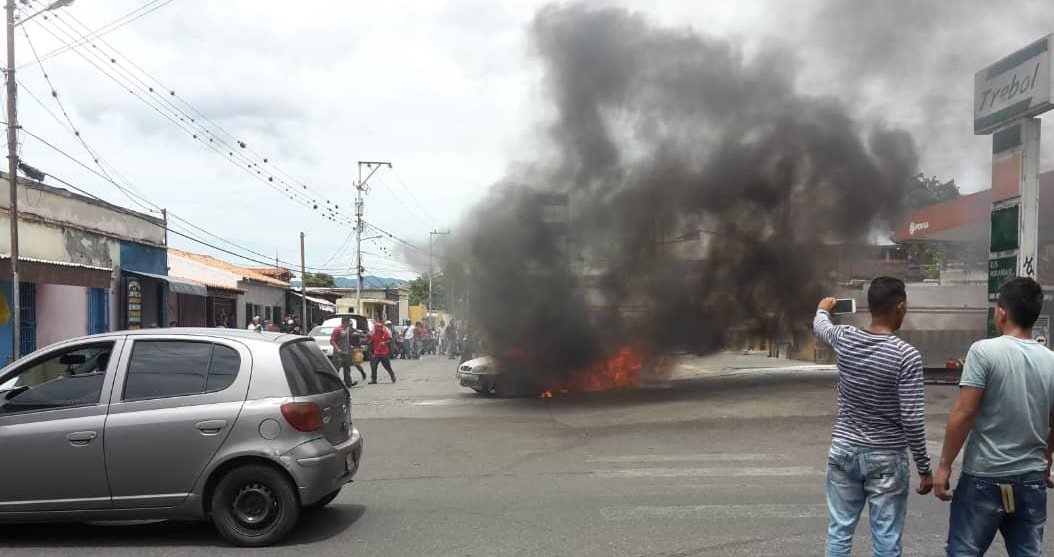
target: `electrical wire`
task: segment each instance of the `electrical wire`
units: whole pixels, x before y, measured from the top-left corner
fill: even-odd
[[[204,140],[194,133],[194,127],[189,124],[196,124],[201,127],[205,135],[210,135],[209,139],[209,143],[216,143],[216,134],[212,134],[209,130],[198,124],[195,118],[187,114],[165,98],[165,103],[155,103],[134,92],[133,88],[137,88],[144,93],[148,92],[164,99],[154,88],[149,86],[144,82],[126,69],[116,65],[116,58],[110,58],[110,63],[115,65],[114,67],[122,71],[115,72],[121,77],[116,77],[101,66],[76,49],[85,44],[91,44],[94,50],[98,48],[92,41],[91,33],[94,33],[89,29],[89,35],[80,35],[79,39],[79,43],[72,44],[65,43],[63,39],[49,29],[43,24],[39,24],[69,50],[74,50],[84,59],[94,67],[113,81],[119,86],[123,88],[129,87],[128,92],[152,109],[160,114],[182,130],[191,134],[193,138],[204,144]],[[104,161],[98,160],[95,151],[93,150],[84,143],[85,148],[97,163],[104,174],[100,177],[118,187],[120,191],[141,206],[144,205],[135,198],[151,203],[141,193],[133,193],[129,192],[128,188],[120,186],[109,174],[103,164]],[[210,120],[187,101],[176,95],[174,91],[170,91],[171,96],[177,98],[200,117],[212,124],[238,143],[241,149],[247,149],[247,145],[243,141],[239,140],[216,123]],[[298,201],[303,205],[310,205],[310,208],[317,211],[319,207],[317,200],[313,200],[308,198],[301,193],[286,187],[285,192],[286,196],[294,201]],[[263,257],[269,257],[239,245],[234,244],[223,238],[180,218],[185,223],[193,227],[206,234],[233,245],[248,252]],[[425,251],[394,235],[376,227],[373,227],[379,232],[386,235],[411,249],[423,252]],[[351,224],[351,220],[334,218],[334,215],[339,206],[334,204],[332,208],[328,208],[331,214],[327,215],[323,213],[323,216],[332,221],[347,225]],[[403,188],[423,211],[423,206],[420,201],[406,185],[405,180],[399,179]],[[249,160],[245,157],[235,157],[234,153],[236,152],[232,146],[220,139],[219,142],[221,146],[228,148],[228,156],[234,158],[242,158],[242,160]],[[257,164],[251,162],[244,167],[237,165],[242,170],[252,174],[251,168],[257,167],[256,174],[261,175],[262,173]],[[144,70],[132,61],[128,60],[130,64],[149,77],[156,83],[160,84],[160,81],[150,75]],[[78,131],[72,122],[64,108],[60,106],[66,118],[74,134],[79,136]],[[166,113],[166,103],[173,112],[172,116]],[[75,33],[79,33],[71,25],[63,23]],[[218,154],[223,155],[222,151],[217,148],[211,149]],[[104,41],[99,41],[107,46],[116,51],[113,47]],[[122,176],[129,186],[135,187],[132,183]],[[53,92],[53,96],[58,95],[48,79]],[[307,185],[301,182],[302,189],[308,189]],[[60,29],[68,38],[72,35]],[[55,15],[54,19],[61,22],[61,18]],[[286,177],[293,178],[279,169]],[[281,192],[277,187],[272,186],[272,189]],[[269,159],[263,158],[265,164],[269,162]],[[404,201],[400,200],[403,205],[409,207]],[[37,56],[38,62],[41,62],[40,57]],[[39,135],[34,138],[40,140]],[[51,148],[56,148],[52,145],[48,144]],[[329,204],[328,199],[323,202]],[[131,82],[132,88],[127,84]],[[273,181],[269,177],[268,182]],[[394,188],[390,188],[394,193]],[[98,175],[100,173],[92,172]],[[331,256],[330,261],[334,258]],[[45,16],[45,20],[49,19]],[[27,33],[27,41],[29,37]],[[135,82],[139,82],[137,86]],[[145,91],[142,87],[146,87]],[[252,258],[244,258],[248,260]],[[76,18],[70,18],[76,20]],[[105,55],[99,55],[105,57]]]
[[[89,146],[82,134],[71,118],[49,74],[41,63],[35,46],[25,26],[21,26],[23,33],[38,64],[42,75],[50,90],[51,94],[63,116],[68,127],[67,131],[72,134],[111,183],[116,183],[105,167],[98,152]],[[119,190],[132,201],[149,212],[154,211],[140,200],[145,200],[141,191],[120,174],[116,172],[124,181],[126,187],[136,191],[137,195],[131,195],[124,189]],[[22,83],[18,81],[19,87],[28,92],[32,99],[37,103],[62,126],[66,127],[50,109],[28,88]]]
[[[175,1],[176,0],[149,0],[147,3],[126,14],[121,16],[94,30],[90,34],[92,37],[99,38],[110,33],[160,9]],[[60,47],[50,51],[41,56],[38,62],[48,60],[89,42],[86,40],[77,44]],[[16,69],[22,69],[34,64],[32,62],[27,62]]]
[[[396,242],[406,247],[425,254],[429,253],[428,250],[418,247],[407,241],[399,237],[364,220],[363,224],[369,227],[378,233],[379,233],[390,238]]]
[[[285,189],[287,196],[299,197],[314,210],[328,211],[322,215],[335,222],[339,220],[339,205],[320,195],[302,182],[294,179],[275,165],[269,158],[263,157],[253,151],[246,142],[238,138],[211,120],[173,90],[104,40],[99,40],[102,44],[116,53],[109,56],[110,65],[123,72],[122,78],[131,81],[142,93],[156,96],[159,100],[160,111],[157,106],[151,106],[160,112],[171,111],[172,115],[164,114],[174,124],[173,117],[183,124],[180,127],[204,143],[204,139],[198,137],[195,131],[208,137],[209,143],[219,143],[227,152],[227,157],[238,159],[250,169],[255,169],[258,175],[263,175],[263,166],[242,154],[243,150],[251,152],[262,160],[265,165],[273,166],[278,173],[288,177],[297,183],[291,184],[280,177],[267,176],[269,182],[278,181]],[[74,16],[67,14],[60,16],[56,14],[50,18],[65,26],[69,31],[61,30],[66,36],[79,35],[79,39],[86,39],[93,49],[98,50],[98,45],[64,20],[70,19],[86,29],[89,29]],[[148,83],[139,76],[117,63],[117,55],[155,84]],[[199,118],[204,120],[216,127],[232,140],[229,142],[200,123]],[[187,113],[174,103],[171,99],[177,99],[197,114],[197,117]],[[97,54],[104,63],[108,55],[93,50],[92,54]],[[305,189],[321,199],[313,199],[304,193]],[[168,92],[168,96],[159,92],[158,88]],[[345,220],[342,224],[350,224],[350,220]],[[221,156],[223,150],[216,150]],[[61,42],[63,40],[52,33]]]
[[[123,82],[79,50],[73,50],[86,61],[121,87],[162,116],[207,147],[227,159],[222,150],[215,145],[216,141],[211,136],[207,142],[186,125],[186,118],[166,113],[161,106],[136,93],[133,89],[136,85]],[[273,184],[273,177],[264,178],[261,170],[257,169],[254,175],[252,162],[245,166],[235,163],[238,168],[275,190],[282,194],[281,187]],[[307,198],[298,192],[292,192],[287,184],[283,195],[317,212],[319,208],[318,202]],[[338,221],[334,214],[319,213],[322,217],[337,223]],[[62,43],[62,39],[48,27],[41,24],[43,28]],[[235,152],[232,146],[226,154],[235,159]],[[350,225],[350,220],[344,220],[341,224]],[[126,80],[131,80],[127,76],[121,76]]]
[[[430,225],[434,227],[436,226],[436,220],[427,208],[413,192],[401,175],[397,170],[393,168],[392,171],[396,179],[402,187],[410,196],[424,214],[425,214]]]
[[[269,258],[265,262],[218,247],[213,244],[202,241],[173,229],[170,222],[168,229],[176,234],[217,250],[232,255],[270,267],[274,264],[275,260],[266,255],[247,248],[211,232],[172,212],[166,212],[169,217],[205,234],[244,251],[259,257]],[[120,189],[122,187],[94,169],[70,155],[50,142],[24,128],[20,128],[25,134],[53,150],[89,172],[104,180],[108,181]],[[53,174],[48,171],[47,175],[52,177],[78,192],[105,203],[109,203],[99,197],[84,190]],[[300,264],[279,260],[279,263],[292,268],[299,268]],[[144,198],[144,201],[160,209],[156,204]],[[308,268],[316,271],[317,267],[308,267]]]

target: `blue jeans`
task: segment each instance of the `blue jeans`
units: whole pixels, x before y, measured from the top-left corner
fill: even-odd
[[[875,449],[834,442],[828,456],[826,492],[830,518],[826,544],[826,557],[846,557],[850,556],[854,532],[866,502],[868,508],[875,557],[900,557],[901,543],[906,513],[910,479],[907,450]]]
[[[1001,478],[984,478],[962,473],[954,491],[949,524],[947,555],[952,557],[981,556],[985,554],[993,540],[997,531],[1002,533],[1009,557],[1040,556],[1046,516],[1046,495],[1045,474],[1040,472]]]

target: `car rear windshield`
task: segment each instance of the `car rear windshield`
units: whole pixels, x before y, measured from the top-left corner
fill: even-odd
[[[301,340],[285,344],[280,350],[281,361],[293,396],[308,396],[336,391],[344,388],[328,359],[323,355],[316,342],[309,340],[305,341]]]

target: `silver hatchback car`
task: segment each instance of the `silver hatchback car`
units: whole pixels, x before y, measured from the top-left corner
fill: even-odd
[[[259,547],[277,542],[294,527],[303,508],[328,505],[359,470],[364,440],[352,424],[350,395],[315,341],[308,337],[225,329],[152,329],[101,334],[51,345],[0,370],[0,522],[210,518],[220,533],[233,544]]]

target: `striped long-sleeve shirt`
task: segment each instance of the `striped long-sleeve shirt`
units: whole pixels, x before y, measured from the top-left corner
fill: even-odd
[[[831,345],[838,357],[838,377],[837,388],[838,414],[832,436],[835,441],[872,448],[910,449],[919,474],[930,474],[930,460],[927,452],[925,434],[925,404],[922,359],[918,351],[906,342],[893,335],[876,335],[852,326],[840,326],[833,324],[827,312],[819,311],[814,320],[814,330],[817,337]]]

